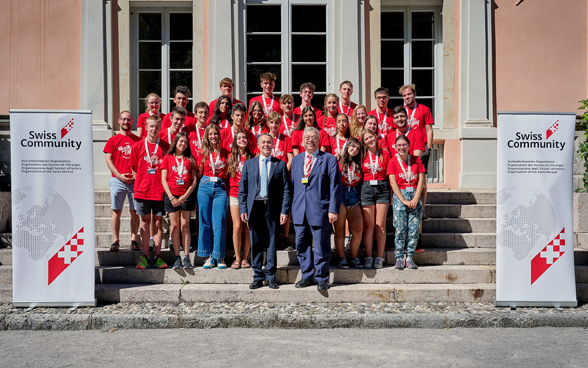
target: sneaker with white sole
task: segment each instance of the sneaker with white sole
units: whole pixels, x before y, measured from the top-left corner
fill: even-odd
[[[394,268],[400,270],[404,269],[404,258],[397,258],[396,261]]]
[[[348,269],[349,267],[349,265],[345,257],[344,257],[340,259],[339,265],[338,267],[342,269]]]
[[[418,269],[418,268],[412,259],[413,258],[407,258],[406,263],[406,268],[411,269]]]
[[[358,257],[353,257],[350,262],[350,266],[354,268],[364,268],[364,266],[361,262]]]
[[[183,262],[183,269],[193,269],[194,267],[191,262],[189,256],[184,256]]]
[[[177,256],[174,263],[172,267],[172,269],[178,269],[182,268],[182,262],[180,257],[178,256]]]
[[[215,264],[214,259],[212,256],[209,256],[209,257],[205,262],[203,266],[203,269],[211,269],[213,268]]]
[[[226,265],[224,261],[224,258],[222,258],[218,260],[217,268],[220,269],[226,269]]]
[[[384,259],[381,257],[376,257],[374,263],[373,267],[376,269],[380,269],[383,268],[384,263]]]
[[[364,268],[369,269],[373,268],[373,263],[374,261],[372,257],[366,257],[364,261]]]

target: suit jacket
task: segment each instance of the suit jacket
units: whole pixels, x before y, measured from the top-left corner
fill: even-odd
[[[293,186],[293,190],[292,219],[293,223],[298,225],[303,223],[305,214],[309,225],[314,226],[324,226],[329,224],[328,212],[339,213],[341,192],[340,193],[341,177],[337,160],[332,154],[326,153],[319,150],[317,160],[309,176],[309,184],[302,183],[305,154],[299,154],[293,158],[291,170],[291,175]]]
[[[287,167],[285,162],[272,156],[271,159],[270,170],[268,174],[268,208],[271,217],[275,218],[282,214],[288,215],[291,203],[291,190],[288,177]],[[240,214],[247,213],[249,219],[257,193],[259,181],[260,183],[259,160],[259,156],[245,161],[242,171],[239,186],[239,208]]]

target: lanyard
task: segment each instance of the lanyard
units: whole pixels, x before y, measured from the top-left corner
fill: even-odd
[[[380,124],[383,128],[386,125],[387,117],[388,108],[386,106],[386,109],[384,113],[383,122],[382,119],[381,120],[379,112],[377,113],[378,117],[378,120],[380,120]]]
[[[272,155],[275,157],[277,157],[277,155],[276,153],[279,148],[280,138],[281,133],[278,133],[277,137],[275,138],[276,140],[274,147],[272,149]]]
[[[199,131],[198,125],[196,125],[196,132],[199,145],[200,148],[202,145],[202,141]]]
[[[343,106],[340,101],[339,103],[339,107],[342,113],[345,113],[343,114],[347,115],[348,119],[352,119],[351,118],[349,115],[351,101],[350,103],[347,107],[347,111],[346,113],[343,109]]]
[[[411,174],[412,176],[411,169],[411,156],[409,153],[408,158],[408,173],[407,171],[404,167],[399,155],[397,154],[396,156],[399,163],[400,167],[403,171],[405,175],[407,183],[407,186],[410,186]]]
[[[285,113],[282,117],[284,126],[285,126],[285,134],[289,137],[291,137],[291,133],[293,128],[293,122],[292,120],[292,125],[289,130],[288,125],[286,120],[286,116]]]
[[[410,117],[409,122],[412,125],[413,120],[414,122],[414,116],[418,105],[415,101],[415,103],[412,113]],[[405,108],[408,109],[407,105],[404,105]]]
[[[216,172],[215,169],[216,165],[220,163],[220,159],[219,161],[220,156],[220,152],[218,153],[217,154],[216,161],[213,160],[213,156],[211,151],[210,154],[210,165],[213,172],[213,176],[216,176]]]
[[[146,154],[152,168],[153,168],[153,162],[151,156],[149,152],[148,146],[147,139],[145,139],[145,144]],[[158,151],[160,139],[158,138],[155,149],[153,153],[154,156],[156,156],[157,151]]]
[[[183,156],[181,161],[178,161],[178,159],[174,154],[174,158],[176,162],[177,166],[178,179],[181,180],[182,180],[183,175],[184,171],[184,164],[185,156],[184,158]]]
[[[312,154],[308,154],[307,152],[306,156],[307,154],[306,158],[310,157],[309,159],[311,163],[310,166],[307,164],[304,165],[304,171],[303,169],[304,177],[307,178],[308,178],[317,160],[317,159],[312,156]]]
[[[273,102],[271,97],[268,99],[270,100],[269,105],[266,105],[265,98],[262,93],[262,101],[264,106],[264,110],[266,113],[266,115],[270,115],[269,114],[274,111],[273,110],[272,106]]]
[[[373,180],[377,180],[374,178],[376,177],[377,169],[378,168],[374,169],[374,163],[372,159],[372,154],[368,149],[368,154],[370,161],[370,168],[372,173],[373,179]],[[379,164],[379,153],[376,153],[376,163]]]
[[[406,132],[404,133],[401,134],[407,136],[408,136],[408,134],[411,129],[410,124]],[[398,136],[401,135],[398,129],[397,128],[396,138],[400,137]]]
[[[336,151],[340,156],[341,154],[340,140],[338,136],[335,137],[335,138],[337,142],[337,151]],[[347,139],[343,139],[345,140],[345,143],[343,147],[344,149],[347,142]]]
[[[168,143],[172,144],[171,135],[171,128],[172,127],[168,128]]]
[[[260,126],[258,127],[258,131],[256,134],[255,130],[255,126],[253,126],[252,129],[253,134],[256,136],[260,134],[261,134],[262,127]]]
[[[228,119],[225,119],[224,127],[223,125],[222,118],[220,124],[221,128],[221,129],[225,129],[228,128],[229,124],[228,126]]]

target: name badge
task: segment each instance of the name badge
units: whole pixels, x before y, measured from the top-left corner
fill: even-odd
[[[184,184],[184,180],[176,180],[176,185],[180,185],[183,186]]]
[[[375,186],[377,186],[378,185],[378,181],[376,180],[370,180],[370,185]]]
[[[413,192],[414,190],[414,188],[412,187],[406,187],[405,191],[406,190],[408,192]]]
[[[150,168],[147,170],[148,174],[156,174],[156,169]]]
[[[306,184],[306,186],[309,182],[309,179],[307,178],[302,178],[301,182],[303,183],[301,184]]]
[[[210,181],[213,182],[217,182],[219,181],[218,179],[220,178],[216,177],[209,177]]]

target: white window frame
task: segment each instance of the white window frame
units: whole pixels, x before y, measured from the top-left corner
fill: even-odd
[[[434,98],[434,128],[443,128],[442,120],[443,114],[443,56],[442,8],[441,3],[436,1],[431,1],[424,5],[413,5],[409,2],[395,2],[386,4],[382,4],[381,12],[404,12],[404,32],[405,36],[404,40],[404,79],[407,84],[412,84],[412,78],[411,71],[414,69],[432,69],[428,67],[412,67],[412,12],[432,12],[434,15],[434,38],[430,40],[434,42],[433,52],[434,52],[434,87],[434,96],[417,96],[417,103],[419,98]],[[401,101],[398,97],[397,91],[391,89],[391,99]],[[401,68],[388,68],[380,67],[380,72],[385,69],[396,70]],[[402,40],[400,39],[390,39],[393,40]],[[382,38],[379,39],[381,44]]]
[[[188,13],[192,14],[192,8],[167,6],[163,7],[145,6],[131,8],[130,48],[131,54],[131,111],[135,117],[146,111],[139,111],[140,105],[138,101],[146,96],[139,96],[139,50],[138,46],[139,42],[139,28],[138,13],[155,13],[162,14],[162,37],[161,41],[162,47],[161,74],[161,100],[160,112],[165,113],[171,111],[172,106],[171,99],[175,96],[170,96],[170,80],[169,76],[170,72],[169,48],[170,38],[170,13]],[[193,68],[194,60],[194,56],[192,56],[192,69],[173,69],[173,71],[192,71],[192,85],[188,86],[192,92],[195,81]],[[181,41],[192,42],[192,47],[194,47],[194,36],[191,40],[174,40],[174,42]],[[193,101],[193,95],[189,100]],[[159,69],[153,69],[155,72]],[[152,42],[160,42],[155,40]]]
[[[326,35],[326,73],[325,77],[326,91],[315,91],[315,93],[329,93],[330,82],[332,79],[333,51],[334,37],[332,32],[331,9],[330,0],[242,0],[243,12],[244,15],[240,40],[242,59],[240,63],[242,67],[241,72],[242,77],[245,81],[244,90],[240,97],[247,99],[248,91],[252,89],[247,87],[249,83],[259,83],[259,81],[248,81],[246,68],[247,60],[247,51],[246,42],[247,32],[246,9],[248,5],[280,5],[282,20],[287,19],[287,22],[282,21],[281,24],[282,59],[280,63],[282,76],[281,87],[281,91],[275,91],[275,93],[280,95],[286,93],[294,95],[299,95],[299,86],[294,86],[292,79],[292,64],[291,60],[292,50],[292,22],[291,18],[293,5],[322,5],[326,6],[326,32],[304,33],[311,35]],[[300,65],[305,64],[302,62],[295,62],[294,65]],[[260,33],[257,34],[277,34],[275,33]],[[265,63],[254,63],[258,65],[262,65]],[[268,64],[278,64],[273,62]],[[315,65],[319,63],[311,63]]]

